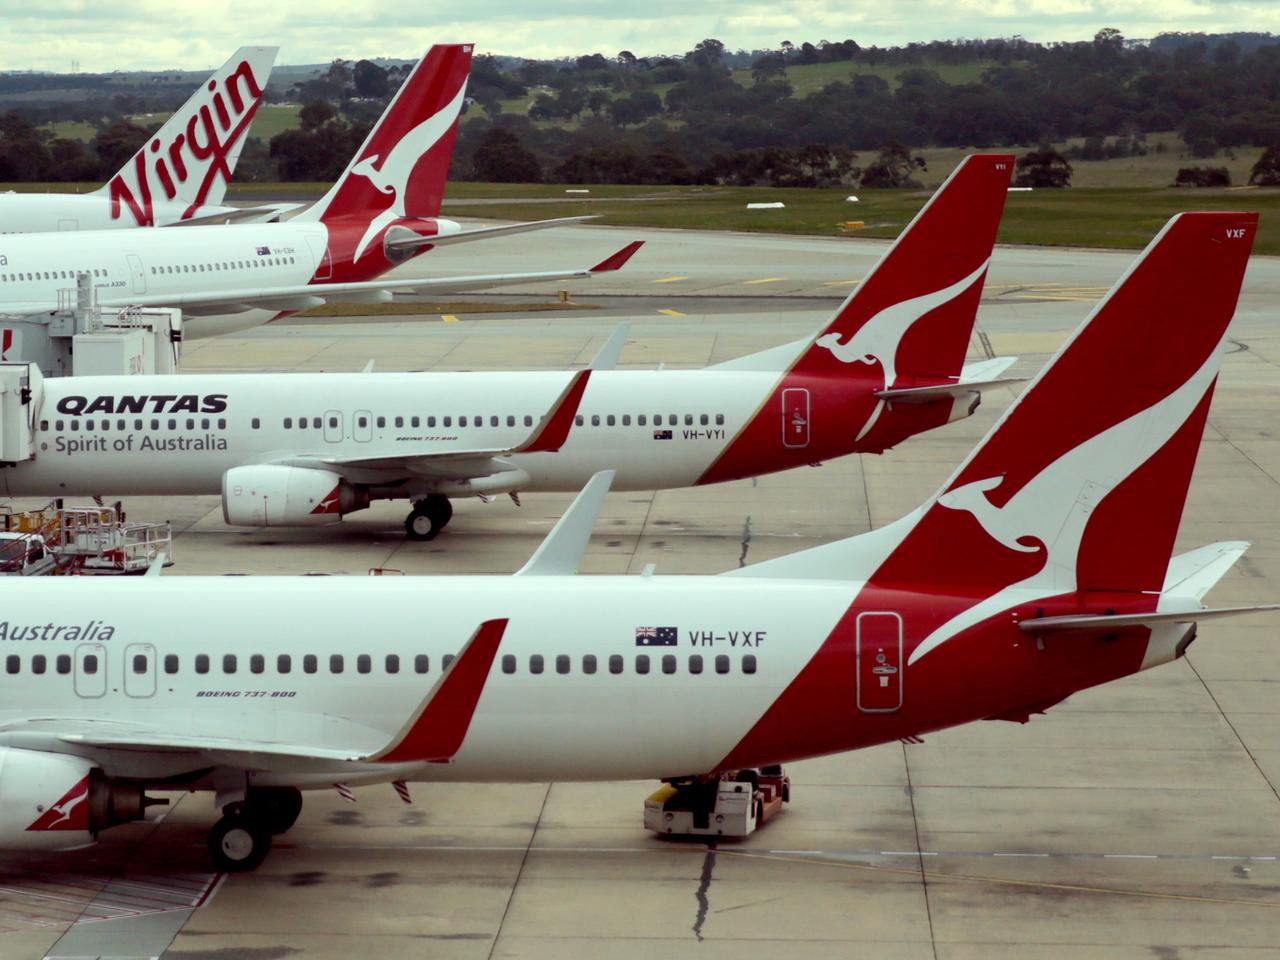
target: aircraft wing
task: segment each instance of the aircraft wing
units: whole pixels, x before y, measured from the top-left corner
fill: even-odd
[[[526,439],[516,446],[501,449],[493,448],[455,449],[449,451],[357,457],[302,456],[273,461],[277,464],[325,469],[342,474],[374,472],[385,481],[387,473],[405,476],[422,476],[460,480],[492,475],[513,468],[499,459],[513,454],[558,451],[568,437],[592,371],[585,368],[573,374],[566,386]]]
[[[226,208],[220,212],[207,214],[183,220],[176,220],[166,224],[164,228],[206,225],[261,223],[277,221],[285,214],[301,208],[306,205],[299,203],[279,203],[240,208]]]
[[[179,294],[124,294],[99,296],[99,306],[113,308],[136,307],[163,307],[180,308],[195,314],[258,308],[286,311],[300,311],[319,306],[331,299],[396,291],[413,291],[422,292],[479,289],[549,280],[584,279],[620,269],[645,242],[636,240],[593,266],[553,271],[465,276],[452,278],[384,279],[360,282],[305,284],[289,286],[242,288],[231,287]],[[6,306],[6,311],[18,315],[47,312],[47,304],[25,308],[20,305]]]
[[[588,215],[544,220],[462,230],[455,233],[432,236],[421,236],[405,229],[403,235],[389,235],[385,242],[387,248],[398,251],[412,251],[427,247],[435,247],[546,229],[580,223],[594,219],[598,215]]]
[[[217,764],[248,770],[342,773],[346,769],[382,764],[448,763],[462,746],[509,621],[505,618],[482,621],[395,735],[371,753],[352,748],[338,749],[247,738],[176,734],[148,727],[90,721],[40,721],[27,725],[6,724],[5,733],[23,735],[28,748],[48,749],[50,741],[87,751],[108,750],[142,754],[190,755],[195,765]]]

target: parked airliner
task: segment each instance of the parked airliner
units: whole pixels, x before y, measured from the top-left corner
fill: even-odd
[[[857,452],[881,452],[907,438],[973,413],[982,390],[1012,382],[998,377],[1011,358],[963,365],[1014,162],[1006,154],[966,158],[823,329],[809,339],[701,370],[592,370],[574,428],[558,452],[528,453],[516,449],[575,374],[554,371],[391,374],[275,374],[60,378],[35,391],[37,448],[34,460],[0,468],[0,494],[40,496],[222,493],[226,522],[243,525],[307,525],[331,523],[377,499],[407,499],[414,505],[405,525],[410,538],[431,539],[450,521],[452,497],[579,489],[599,469],[617,469],[616,488],[628,490],[696,486],[773,472]]]
[[[981,719],[1024,721],[1077,691],[1170,661],[1184,654],[1200,620],[1269,607],[1204,608],[1202,597],[1245,551],[1246,543],[1221,543],[1170,557],[1256,225],[1255,214],[1191,214],[1176,216],[937,494],[904,518],[873,532],[715,576],[569,576],[586,542],[577,510],[603,493],[597,477],[518,577],[264,578],[10,579],[0,583],[0,847],[61,850],[92,842],[104,828],[143,817],[150,790],[210,790],[224,815],[209,834],[210,853],[220,869],[252,869],[301,810],[301,790],[393,782],[406,800],[410,781],[685,780],[890,742]]]
[[[78,274],[88,273],[103,307],[175,307],[184,310],[184,335],[192,339],[243,329],[335,299],[363,302],[389,302],[392,290],[454,289],[591,275],[585,269],[433,279],[375,279],[400,264],[435,246],[549,227],[581,217],[469,230],[438,216],[471,63],[471,45],[433,46],[403,85],[340,179],[321,200],[286,223],[183,226],[181,230],[92,231],[0,238],[0,314],[40,315],[58,308],[60,292],[74,290]]]
[[[237,208],[221,204],[264,93],[278,47],[248,46],[241,48],[209,78],[102,188],[87,194],[6,192],[0,195],[0,234],[112,229],[145,226],[223,222],[267,222],[296,205],[291,204]]]

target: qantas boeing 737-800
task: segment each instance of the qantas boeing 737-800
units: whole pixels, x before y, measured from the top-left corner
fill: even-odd
[[[376,279],[396,266],[436,246],[549,227],[581,217],[469,230],[438,216],[470,69],[471,45],[433,46],[403,85],[340,179],[321,200],[286,223],[183,226],[180,230],[93,231],[0,238],[0,314],[28,316],[52,312],[80,274],[89,274],[100,307],[176,307],[185,311],[184,335],[203,337],[245,328],[331,300],[389,302],[392,290],[454,290],[539,280],[590,277],[590,269],[432,279]],[[135,189],[127,184],[117,195],[131,210],[141,202]]]
[[[1026,720],[1075,692],[1176,659],[1194,638],[1197,621],[1266,607],[1206,609],[1200,601],[1248,545],[1224,543],[1171,555],[1257,220],[1253,214],[1177,215],[937,494],[904,518],[876,531],[717,576],[569,577],[586,543],[581,503],[601,499],[596,479],[516,577],[12,579],[0,583],[0,848],[66,849],[90,843],[109,826],[143,817],[151,790],[209,790],[224,815],[209,835],[210,854],[221,869],[252,869],[299,814],[302,790],[392,783],[409,800],[409,781],[691,780],[884,743],[982,719]]]
[[[237,208],[221,204],[263,95],[278,48],[265,46],[245,46],[236,51],[102,188],[88,194],[0,193],[0,235],[231,222],[265,222],[296,206],[291,204]]]
[[[963,365],[1012,170],[1012,156],[971,156],[960,165],[823,329],[810,339],[701,370],[590,370],[575,425],[557,451],[530,452],[519,447],[577,374],[562,372],[199,375],[67,378],[46,381],[34,391],[35,459],[0,468],[0,492],[17,495],[220,494],[229,524],[281,526],[331,523],[377,499],[407,499],[415,505],[405,525],[410,538],[432,539],[452,516],[451,497],[579,489],[596,471],[615,468],[617,489],[654,489],[707,484],[773,472],[853,453],[883,451],[911,436],[973,413],[983,389],[1012,382],[997,375],[1012,359]]]

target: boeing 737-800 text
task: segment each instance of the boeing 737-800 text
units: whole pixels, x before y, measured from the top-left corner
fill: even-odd
[[[1205,609],[1200,599],[1244,551],[1244,543],[1217,544],[1170,558],[1257,220],[1253,214],[1179,214],[947,482],[914,513],[874,532],[716,576],[575,577],[564,537],[583,547],[573,512],[600,489],[596,479],[517,577],[12,579],[0,583],[0,846],[61,850],[92,842],[104,828],[144,816],[148,790],[206,790],[225,814],[210,833],[210,853],[223,869],[252,869],[301,810],[301,790],[394,782],[407,799],[409,781],[686,780],[889,742],[980,719],[1024,720],[1077,691],[1170,661],[1184,653],[1199,620],[1264,608]]]
[[[31,316],[54,311],[79,274],[89,274],[101,307],[175,307],[184,310],[186,337],[204,337],[249,327],[335,299],[362,302],[389,302],[392,290],[436,289],[453,290],[538,280],[590,277],[587,269],[432,279],[377,279],[396,266],[438,245],[545,228],[580,218],[466,230],[438,216],[470,69],[471,45],[433,46],[407,79],[337,184],[318,202],[286,223],[185,226],[179,230],[92,231],[0,238],[0,314]]]
[[[856,452],[880,452],[911,436],[973,413],[982,389],[1011,382],[995,376],[1011,359],[963,366],[1012,168],[1012,157],[997,155],[966,158],[824,328],[810,339],[702,370],[592,370],[574,429],[558,452],[520,453],[516,449],[575,374],[560,372],[202,375],[60,378],[35,389],[36,457],[0,469],[0,490],[11,495],[222,494],[228,523],[271,526],[329,524],[377,499],[408,499],[415,505],[405,527],[413,538],[430,539],[451,519],[451,497],[578,489],[599,469],[616,469],[618,489],[653,489],[707,484],[783,470]]]

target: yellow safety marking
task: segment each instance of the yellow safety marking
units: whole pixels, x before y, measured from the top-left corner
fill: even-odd
[[[783,281],[787,279],[786,277],[769,277],[765,278],[743,281],[747,285],[763,284]]]
[[[441,317],[442,320],[447,323],[454,323],[458,322],[459,318],[455,315],[446,314],[442,314]]]
[[[682,317],[687,315],[679,311],[667,308],[657,310],[658,313],[673,317]]]
[[[821,285],[827,287],[849,285],[855,285],[861,282],[860,278],[852,280],[842,280],[825,282]]]
[[[689,279],[689,276],[669,276],[671,277],[660,278],[653,281],[655,283],[671,283]]]

